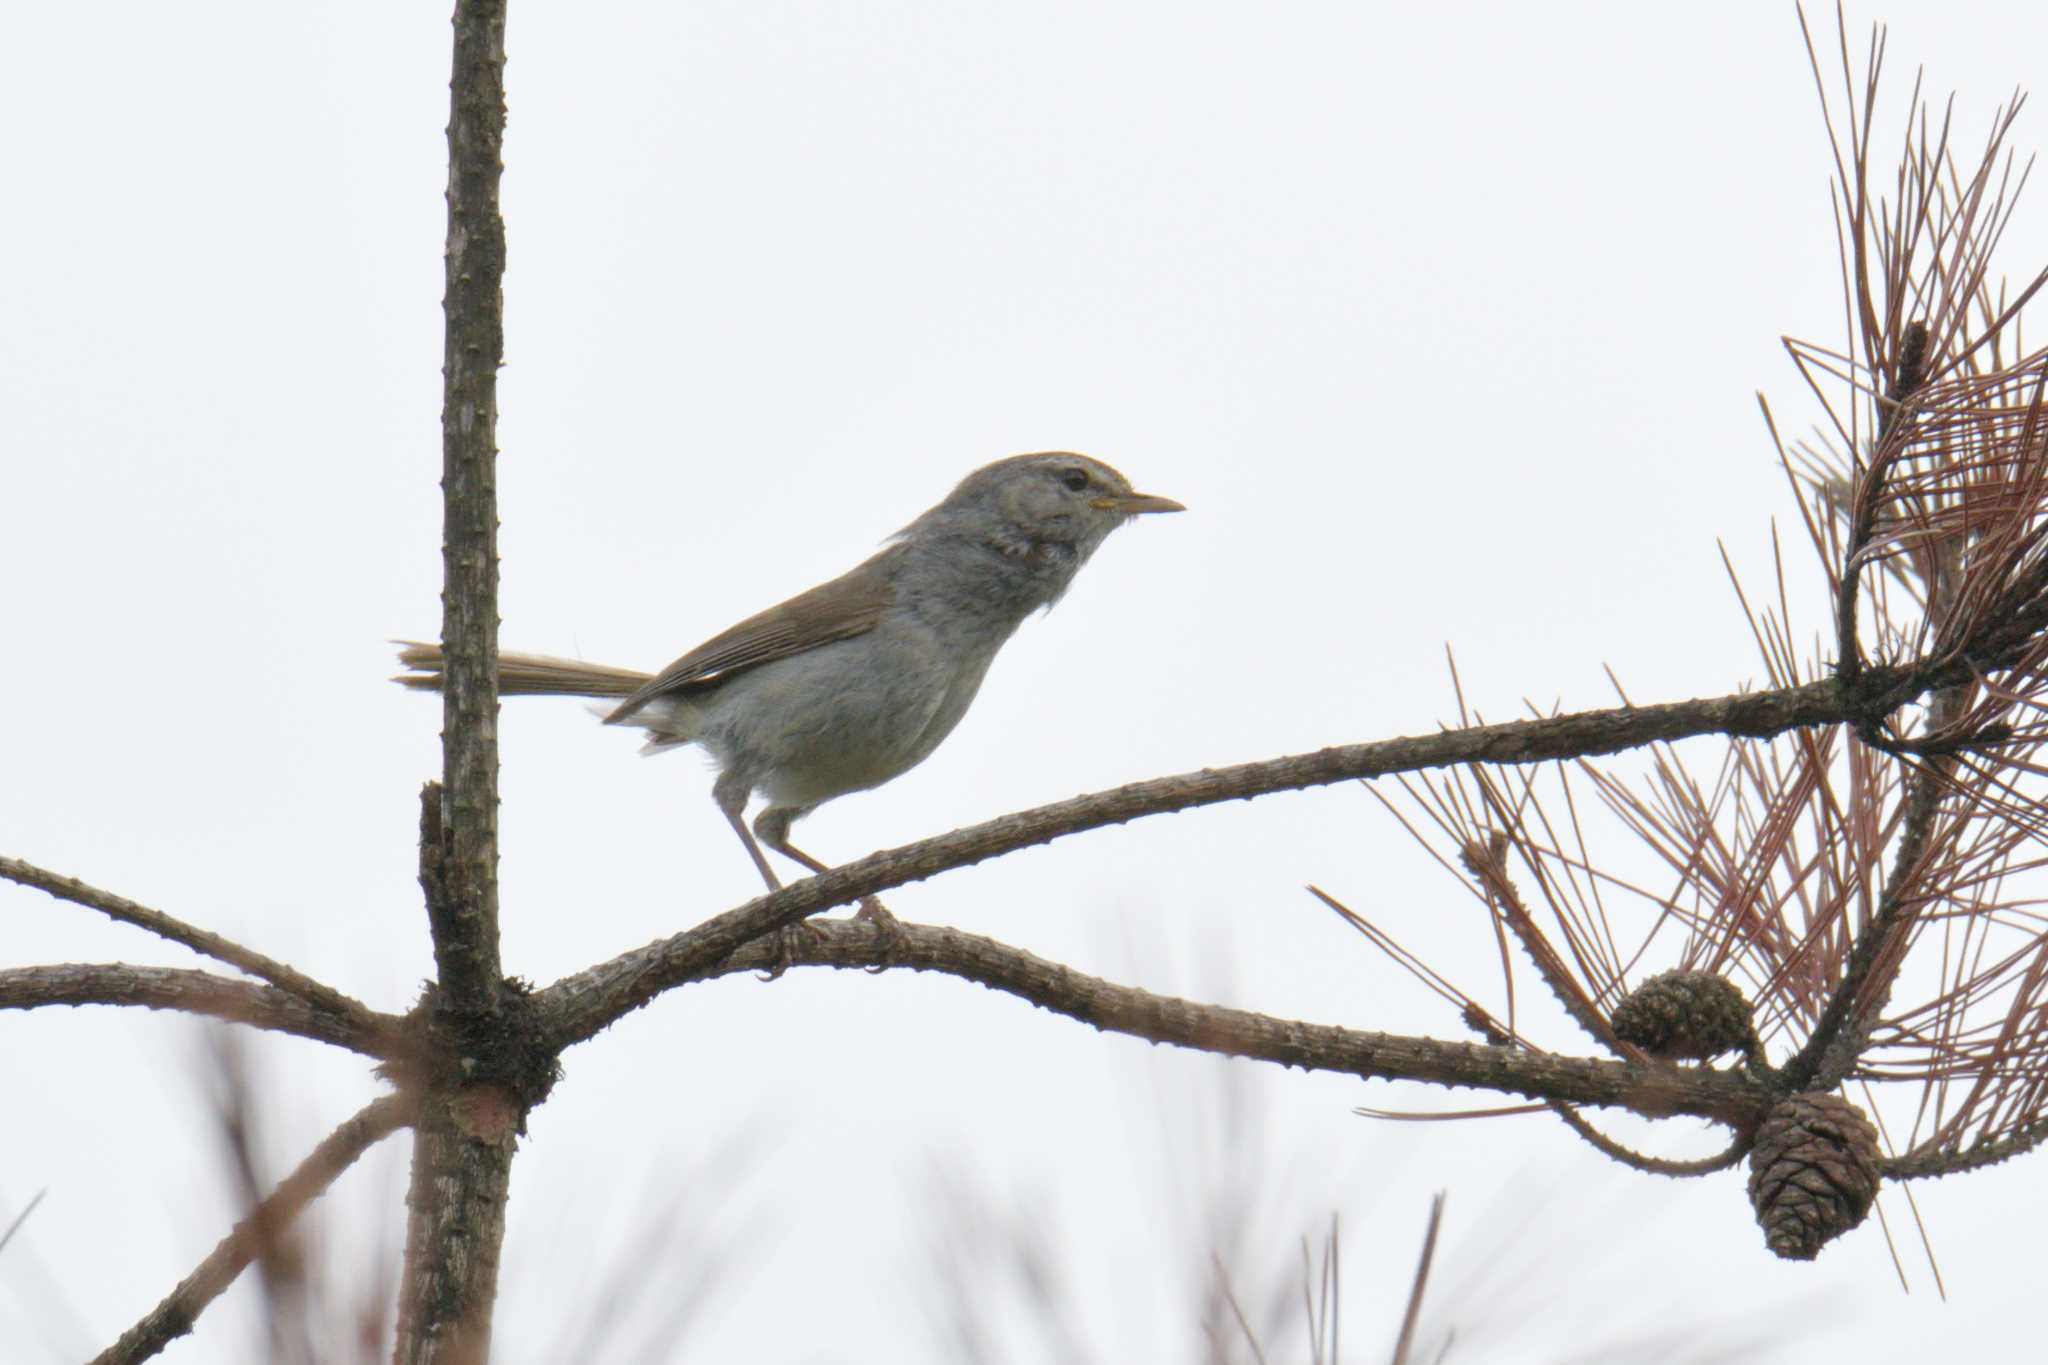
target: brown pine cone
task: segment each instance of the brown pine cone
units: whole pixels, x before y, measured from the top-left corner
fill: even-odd
[[[1623,998],[1613,1011],[1611,1023],[1618,1038],[1660,1058],[1704,1060],[1732,1050],[1750,1050],[1755,1041],[1751,1007],[1738,988],[1720,977],[1705,971],[1671,970],[1649,978]]]
[[[1808,1091],[1787,1097],[1772,1108],[1759,1128],[1750,1156],[1749,1194],[1769,1249],[1787,1259],[1812,1260],[1826,1243],[1861,1223],[1874,1200],[1881,1176],[1877,1131],[1861,1110],[1836,1094]]]

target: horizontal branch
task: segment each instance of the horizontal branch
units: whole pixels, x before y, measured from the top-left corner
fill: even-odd
[[[1999,1138],[1981,1140],[1967,1149],[1915,1151],[1887,1160],[1882,1171],[1886,1178],[1896,1180],[1931,1178],[1974,1171],[2009,1160],[2032,1151],[2048,1141],[2048,1121],[2037,1120]]]
[[[0,878],[43,891],[58,899],[92,909],[116,921],[137,927],[234,967],[304,1001],[312,1009],[336,1016],[366,1033],[373,1031],[377,1015],[364,1004],[286,965],[210,931],[203,930],[174,917],[83,882],[14,858],[0,856]]]
[[[176,1338],[190,1332],[199,1314],[316,1198],[371,1147],[391,1133],[413,1122],[414,1100],[397,1093],[372,1101],[323,1140],[271,1195],[258,1204],[168,1296],[93,1361],[93,1365],[132,1365],[155,1355]]]
[[[401,1020],[365,1010],[372,1024],[366,1029],[361,1019],[317,1010],[304,1001],[273,986],[230,979],[199,970],[112,964],[64,964],[0,969],[0,1009],[30,1009],[48,1006],[113,1005],[180,1011],[304,1037],[384,1061],[398,1054]]]
[[[814,921],[790,946],[787,960],[775,940],[746,945],[701,977],[795,966],[936,971],[968,979],[1102,1029],[1200,1051],[1375,1079],[1410,1080],[1512,1093],[1582,1105],[1622,1107],[1644,1115],[1695,1114],[1744,1128],[1758,1117],[1771,1096],[1738,1074],[1664,1064],[1634,1065],[1615,1061],[1558,1057],[1516,1049],[1418,1038],[1300,1022],[1164,996],[1102,980],[992,940],[947,928],[904,923],[895,939],[865,921]],[[575,1012],[579,996],[555,997],[563,1016],[548,1022],[557,1037],[578,1033],[589,1021]],[[593,982],[582,998],[609,998],[603,982]]]
[[[1145,781],[1016,813],[860,859],[745,903],[688,930],[563,979],[541,991],[537,1002],[563,1020],[562,1046],[579,1043],[676,984],[704,975],[742,945],[780,927],[871,894],[1083,831],[1213,804],[1346,781],[1470,763],[1510,765],[1598,755],[1705,734],[1769,737],[1792,729],[1869,719],[1948,681],[1961,665],[1868,668],[1853,687],[1831,679],[1791,688],[1639,707],[1622,707],[1373,742]]]

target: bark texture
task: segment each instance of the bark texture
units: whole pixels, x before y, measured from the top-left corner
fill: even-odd
[[[441,1040],[475,1038],[497,1018],[502,981],[497,915],[497,560],[495,487],[497,375],[503,356],[503,274],[507,249],[499,201],[504,126],[505,7],[501,0],[459,0],[455,9],[447,202],[443,437],[444,579],[442,643],[446,660],[443,783],[428,790],[422,828],[421,871],[438,971],[426,1017]],[[456,1085],[445,1075],[431,1080],[416,1125],[395,1360],[404,1365],[486,1360],[514,1141],[523,1116],[494,1084]]]

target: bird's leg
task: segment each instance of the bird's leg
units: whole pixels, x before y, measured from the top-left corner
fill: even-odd
[[[749,855],[763,878],[768,889],[772,892],[782,889],[781,884],[773,872],[753,834],[749,831],[740,811],[727,809],[725,813],[731,826],[742,841]]]
[[[713,789],[714,801],[742,842],[771,893],[783,888],[742,816],[750,792],[750,783],[734,781],[729,774],[720,776]],[[822,931],[803,924],[784,925],[777,933],[777,956],[775,964],[765,975],[764,979],[775,980],[792,965],[801,940],[798,936],[808,931],[814,940],[822,936]]]
[[[789,830],[794,820],[809,812],[807,808],[769,806],[754,821],[754,830],[764,844],[817,874],[832,870],[828,865],[794,846],[789,839]],[[855,918],[874,924],[887,943],[893,944],[903,937],[900,922],[875,896],[863,896]]]

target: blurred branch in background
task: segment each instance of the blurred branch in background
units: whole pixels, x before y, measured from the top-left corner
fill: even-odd
[[[1430,1365],[1442,1361],[1545,1358],[1529,1344],[1549,1309],[1568,1302],[1601,1304],[1607,1321],[1574,1345],[1571,1360],[1708,1362],[1752,1359],[1759,1343],[1796,1344],[1802,1321],[1789,1302],[1760,1306],[1738,1326],[1712,1313],[1694,1317],[1699,1299],[1683,1284],[1647,1285],[1606,1246],[1592,1245],[1591,1185],[1527,1167],[1506,1173],[1499,1190],[1463,1203],[1477,1212],[1459,1227],[1444,1224],[1445,1203],[1365,1144],[1328,1152],[1265,1121],[1271,1077],[1239,1065],[1148,1055],[1140,1061],[1150,1085],[1127,1087],[1145,1097],[1155,1122],[1126,1129],[1129,1167],[1158,1176],[1132,1209],[1065,1210],[1053,1190],[1002,1188],[956,1158],[934,1161],[924,1180],[932,1274],[925,1283],[926,1315],[945,1358],[976,1365],[1131,1359],[1131,1342],[1143,1342],[1154,1358],[1193,1358],[1211,1365],[1333,1364],[1344,1359]],[[1613,1306],[1599,1287],[1629,1285],[1630,1304]],[[1135,1265],[1134,1273],[1096,1274],[1107,1258]],[[1626,1197],[1642,1208],[1649,1204],[1632,1184]],[[1115,1125],[1103,1125],[1102,1140],[1115,1147]]]
[[[301,1282],[304,1265],[292,1226],[304,1208],[376,1143],[412,1120],[413,1099],[400,1093],[376,1099],[340,1126],[268,1195],[252,1203],[247,1214],[211,1253],[161,1302],[94,1360],[96,1365],[126,1365],[151,1358],[173,1340],[191,1331],[197,1316],[253,1262],[261,1262],[272,1349],[286,1351],[278,1360],[310,1359]],[[252,1192],[262,1184],[260,1159],[252,1152],[244,1092],[232,1082],[220,1097],[217,1111],[226,1154],[239,1182]]]

